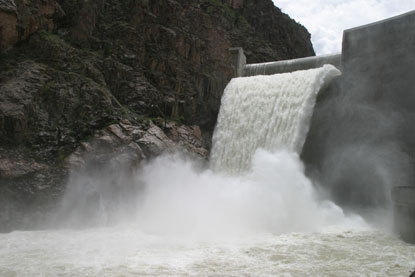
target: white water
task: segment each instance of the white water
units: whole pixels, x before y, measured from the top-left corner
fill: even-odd
[[[147,165],[135,176],[135,184],[145,186],[135,206],[130,203],[118,203],[120,212],[111,217],[110,213],[101,216],[114,224],[106,226],[74,230],[69,229],[21,232],[0,235],[0,276],[167,276],[337,276],[406,276],[415,266],[415,247],[404,243],[386,232],[379,231],[367,225],[360,217],[344,215],[341,209],[330,203],[316,200],[309,180],[304,175],[297,155],[285,151],[274,153],[260,151],[254,155],[253,170],[243,177],[219,175],[177,155],[160,157]],[[82,223],[90,216],[75,210]],[[106,181],[104,177],[88,181],[98,184]],[[114,209],[106,206],[99,211]]]
[[[144,230],[154,233],[183,235],[213,239],[241,235],[260,233],[270,233],[277,234],[306,231],[318,231],[328,226],[343,224],[350,221],[357,222],[363,222],[360,218],[349,219],[345,217],[342,210],[329,201],[316,202],[311,183],[304,175],[301,163],[297,155],[286,151],[272,153],[261,150],[254,155],[252,170],[249,174],[239,177],[220,175],[208,170],[197,171],[192,166],[192,162],[180,160],[174,156],[161,157],[143,169],[143,173],[138,175],[141,183],[147,184],[144,198],[137,214],[137,222]]]
[[[321,88],[341,73],[333,65],[326,65],[321,68],[274,75],[245,77],[233,79],[224,91],[217,123],[213,137],[213,147],[211,155],[211,168],[217,171],[239,174],[246,171],[250,168],[250,162],[255,151],[260,148],[270,151],[274,151],[283,147],[297,153],[301,153],[309,127],[317,95]]]
[[[351,230],[338,228],[316,233],[291,233],[279,235],[263,234],[247,237],[238,237],[224,241],[205,241],[176,237],[167,237],[145,233],[135,228],[109,228],[91,229],[80,231],[69,230],[32,232],[16,232],[5,235],[0,233],[0,277],[20,276],[36,277],[75,276],[197,276],[324,276],[342,277],[357,276],[393,276],[402,277],[409,276],[409,270],[415,269],[415,248],[380,232],[368,230]]]
[[[404,276],[415,267],[415,247],[405,244],[386,232],[375,230],[357,216],[345,215],[342,210],[331,202],[319,200],[310,182],[304,174],[303,165],[294,151],[269,149],[252,151],[249,170],[237,176],[224,174],[204,168],[202,164],[178,154],[162,156],[150,162],[136,172],[132,178],[112,174],[114,168],[104,169],[101,174],[74,175],[69,184],[60,218],[71,226],[79,224],[90,227],[79,230],[69,229],[21,232],[0,235],[0,276],[140,276],[145,275],[172,276],[241,276]],[[287,128],[288,138],[290,148],[303,144],[299,130]],[[307,76],[320,74],[305,72],[284,77],[295,83]],[[297,119],[292,121],[298,129],[306,124]],[[308,81],[313,88],[318,81]],[[312,95],[318,92],[305,87]],[[215,143],[220,143],[217,133]],[[310,118],[302,117],[307,123]]]

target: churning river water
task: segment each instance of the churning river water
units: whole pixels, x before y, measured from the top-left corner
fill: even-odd
[[[0,235],[0,277],[28,276],[260,276],[408,276],[415,267],[415,246],[403,242],[390,233],[370,226],[359,216],[347,214],[338,206],[318,194],[304,172],[304,167],[299,157],[305,140],[318,91],[340,72],[331,65],[318,69],[277,75],[233,79],[225,90],[214,136],[210,168],[202,167],[193,161],[177,155],[163,155],[144,165],[131,177],[113,175],[114,170],[105,170],[94,175],[87,172],[74,174],[69,181],[62,205],[55,218],[55,229],[40,231],[18,231]]]
[[[205,240],[146,234],[131,226],[127,227],[89,229],[76,231],[72,230],[16,232],[0,235],[0,276],[6,277],[19,276],[172,276],[338,276],[409,276],[409,271],[415,269],[415,247],[405,243],[386,233],[362,226],[337,226],[319,232],[279,234],[259,234],[223,239],[209,239]]]
[[[38,231],[18,231],[0,235],[0,277],[23,276],[247,276],[408,276],[410,270],[415,270],[415,246],[403,242],[388,232],[370,226],[360,216],[348,214],[329,201],[318,200],[310,182],[303,174],[299,158],[294,153],[257,151],[253,159],[253,171],[241,178],[217,174],[209,170],[198,169],[191,160],[184,160],[179,156],[163,156],[154,160],[138,172],[134,182],[145,187],[137,194],[141,197],[130,199],[136,206],[124,198],[118,204],[111,201],[106,203],[102,192],[102,208],[91,214],[69,204],[72,216],[65,211],[64,219],[73,223],[83,223],[94,218],[101,218],[103,224],[119,219],[117,223],[111,223],[106,227],[73,228]],[[84,189],[75,189],[74,193],[68,193],[68,199],[80,199],[86,194]],[[106,179],[94,180],[103,185]]]

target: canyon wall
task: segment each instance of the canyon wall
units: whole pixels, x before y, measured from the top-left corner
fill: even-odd
[[[19,226],[26,226],[23,215],[30,208],[33,214],[39,213],[38,206],[53,205],[63,190],[68,170],[91,161],[104,161],[121,153],[129,153],[127,160],[134,164],[176,145],[207,159],[212,131],[214,127],[224,87],[235,74],[228,48],[235,46],[243,46],[249,62],[261,62],[310,56],[314,53],[307,30],[284,14],[269,0],[222,1],[218,0],[124,0],[80,0],[74,1],[52,0],[0,0],[0,206],[0,220],[3,231]]]

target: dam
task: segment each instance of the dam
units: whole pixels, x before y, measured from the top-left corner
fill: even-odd
[[[406,64],[404,43],[393,42],[385,48],[375,43],[365,43],[365,31],[375,36],[369,25],[346,32],[345,37],[356,32],[361,33],[364,46],[378,48],[360,55],[356,52],[347,53],[262,64],[247,65],[241,48],[232,49],[237,75],[246,77],[232,79],[223,93],[209,161],[201,160],[182,152],[168,152],[142,162],[138,168],[125,167],[117,159],[100,168],[75,170],[71,173],[59,206],[41,229],[0,233],[0,276],[167,276],[408,276],[415,268],[415,246],[399,239],[383,225],[370,222],[370,209],[388,211],[395,204],[395,227],[405,241],[411,241],[411,228],[413,198],[412,127],[406,120],[412,120],[407,96],[412,88],[411,80],[400,80],[408,72],[392,68]],[[406,26],[398,22],[391,33],[398,41]],[[386,90],[391,86],[400,98],[395,100]],[[393,54],[393,58],[382,60],[383,51]],[[380,54],[367,62],[364,56],[372,53]],[[352,44],[361,37],[355,33],[353,39],[344,39]],[[376,39],[383,39],[385,35],[381,30]],[[353,45],[360,51],[365,51],[364,47]],[[373,70],[382,63],[379,73]],[[400,109],[406,103],[409,109]],[[383,83],[373,90],[377,82]]]
[[[306,176],[300,153],[304,156],[311,142],[307,130],[313,131],[313,110],[320,110],[314,105],[330,96],[328,91],[339,79],[340,71],[332,65],[325,65],[318,68],[278,74],[235,78],[229,83],[224,92],[213,139],[213,147],[208,167],[204,164],[178,153],[166,153],[146,162],[130,176],[118,173],[120,168],[110,166],[97,173],[86,170],[71,174],[61,206],[47,229],[36,231],[17,231],[0,235],[0,267],[0,276],[35,276],[41,273],[46,276],[70,275],[109,276],[178,276],[240,276],[362,276],[405,276],[415,268],[415,245],[407,244],[380,228],[370,225],[359,215],[348,213],[330,200],[320,198],[312,180]]]
[[[415,128],[415,79],[413,75],[415,71],[415,10],[408,13],[378,22],[346,30],[343,34],[342,53],[337,54],[258,64],[246,64],[242,48],[232,48],[233,61],[238,76],[267,75],[321,67],[325,64],[332,64],[342,71],[342,76],[336,79],[319,95],[313,117],[310,130],[302,153],[302,157],[307,166],[308,175],[330,193],[331,197],[340,205],[360,210],[376,207],[394,206],[394,216],[395,228],[403,240],[415,243]]]

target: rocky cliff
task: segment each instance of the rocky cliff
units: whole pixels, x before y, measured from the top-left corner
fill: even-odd
[[[308,32],[273,5],[272,0],[121,0],[0,0],[0,231],[28,225],[27,219],[42,214],[45,208],[55,204],[63,190],[68,169],[90,162],[101,162],[119,156],[133,164],[177,145],[204,158],[208,155],[211,135],[219,108],[222,91],[235,72],[228,49],[233,46],[243,46],[249,62],[261,62],[314,55]]]

